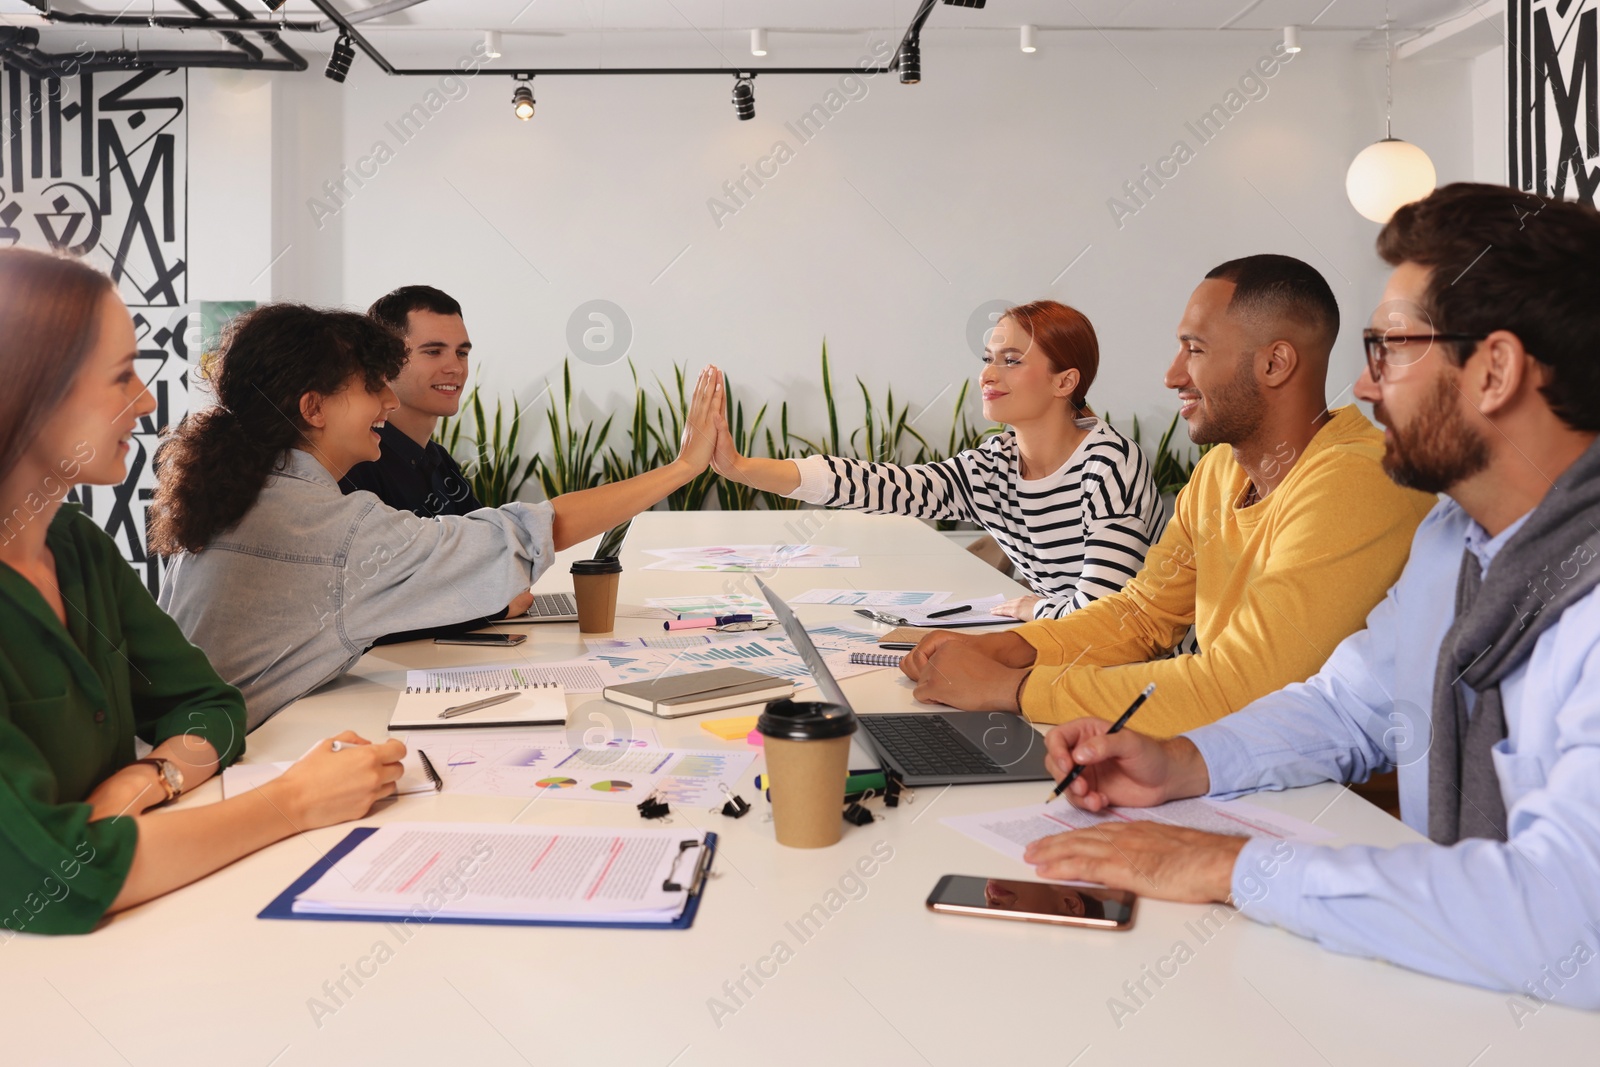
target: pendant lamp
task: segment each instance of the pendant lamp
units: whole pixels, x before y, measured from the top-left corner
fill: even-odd
[[[1351,203],[1362,216],[1375,222],[1386,223],[1398,208],[1427,196],[1436,187],[1437,175],[1432,161],[1420,147],[1392,136],[1392,50],[1390,42],[1390,20],[1386,3],[1385,12],[1386,137],[1363,149],[1354,159],[1346,172],[1346,191]]]

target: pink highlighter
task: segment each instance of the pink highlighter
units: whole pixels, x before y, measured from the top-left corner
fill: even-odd
[[[718,625],[718,619],[714,617],[691,617],[667,621],[663,623],[664,630],[670,631],[700,628],[711,628]]]

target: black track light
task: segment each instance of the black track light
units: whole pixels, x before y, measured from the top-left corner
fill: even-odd
[[[277,12],[284,4],[287,0],[262,0],[264,6],[271,12]]]
[[[536,103],[531,87],[531,78],[518,77],[519,83],[514,90],[512,101],[514,113],[519,120],[528,121],[534,116]]]
[[[897,59],[897,66],[902,84],[920,84],[920,44],[918,38],[912,37],[902,42]]]
[[[752,120],[755,116],[755,108],[753,82],[753,77],[749,75],[736,76],[732,99],[738,119],[742,121]]]
[[[327,78],[338,83],[344,83],[354,57],[354,46],[348,34],[342,32],[332,49],[325,72]]]

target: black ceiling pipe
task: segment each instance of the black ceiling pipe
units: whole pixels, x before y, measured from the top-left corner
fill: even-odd
[[[61,12],[53,10],[46,0],[25,0],[53,23],[111,28],[144,27],[185,30],[216,30],[253,62],[243,65],[223,62],[224,53],[197,51],[198,62],[191,64],[185,61],[162,66],[236,67],[273,71],[305,71],[308,67],[307,60],[280,39],[279,31],[285,29],[317,33],[317,22],[277,22],[254,18],[248,10],[232,0],[222,0],[237,17],[233,19],[214,18],[197,3],[183,0],[184,6],[195,12],[196,16],[135,16]],[[102,70],[136,69],[152,65],[126,61],[126,56],[140,54],[123,49],[116,52],[123,60],[98,67],[79,60],[75,69]],[[282,57],[284,62],[267,61],[257,47],[230,31],[253,33]],[[183,56],[191,53],[173,51],[168,53]]]
[[[29,76],[42,79],[71,77],[81,73],[196,67],[280,71],[297,69],[284,60],[252,59],[240,51],[130,50],[99,51],[87,59],[79,54],[42,52],[36,47],[39,37],[37,29],[32,27],[0,27],[0,58]]]
[[[272,30],[262,29],[255,31],[260,34],[264,42],[286,60],[294,70],[305,70],[308,65],[304,57],[282,40],[279,34]],[[223,5],[240,19],[250,21],[264,21],[254,19],[249,10],[235,0],[222,0]]]
[[[276,31],[292,31],[308,33],[323,32],[318,29],[319,23],[294,21],[284,22],[260,20],[248,16],[237,18],[170,16],[136,16],[54,11],[43,11],[51,23],[110,28],[153,28],[162,29],[234,31],[263,34]]]
[[[375,64],[387,74],[393,75],[400,73],[374,45],[369,42],[351,22],[328,0],[311,0],[331,20],[340,28],[341,32],[357,45]],[[459,75],[460,71],[450,71]]]
[[[231,21],[200,14],[189,20],[157,17],[73,15],[53,12],[47,0],[25,0],[53,21],[101,25],[155,25],[160,28],[238,29],[258,34],[285,59],[281,62],[240,56],[241,62],[229,61],[229,53],[176,51],[157,53],[122,51],[102,54],[109,59],[98,66],[78,62],[78,69],[128,69],[159,64],[136,61],[139,56],[158,55],[175,58],[158,65],[238,67],[247,69],[304,71],[308,65],[304,58],[282,41],[275,30],[282,28],[317,33],[321,27],[318,23],[281,23],[255,19],[235,0],[220,0],[237,18]],[[887,65],[840,67],[759,67],[763,74],[874,74],[898,71],[909,42],[913,51],[919,47],[921,30],[940,0],[922,0],[893,57]],[[538,75],[585,75],[616,76],[681,74],[690,75],[737,75],[751,68],[646,68],[565,68],[484,70],[478,73],[523,77]],[[383,71],[390,75],[437,76],[461,73],[456,68],[397,68],[328,0],[313,0],[314,5]],[[986,0],[942,0],[948,5],[969,8],[984,8]],[[47,61],[71,57],[57,57],[32,51],[33,57]],[[203,12],[195,0],[180,0],[191,10]],[[22,64],[28,61],[14,49],[6,49]],[[195,57],[195,63],[183,57]]]
[[[264,58],[260,49],[246,40],[240,33],[230,30],[217,31],[225,41],[253,59],[258,61]],[[198,0],[179,0],[183,6],[199,17],[206,17],[209,13],[199,4]]]

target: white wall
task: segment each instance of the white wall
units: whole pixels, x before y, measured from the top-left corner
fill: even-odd
[[[757,79],[757,120],[735,122],[727,82],[706,78],[546,78],[537,82],[538,115],[526,125],[512,119],[506,77],[472,79],[404,144],[388,125],[438,87],[436,80],[386,78],[360,59],[342,90],[314,73],[275,80],[272,196],[273,296],[360,307],[400,283],[433,283],[463,300],[485,383],[528,402],[567,353],[566,322],[579,303],[601,297],[622,306],[634,327],[630,354],[645,375],[668,372],[673,361],[719,361],[745,397],[790,402],[797,430],[814,430],[821,409],[816,355],[825,334],[841,385],[856,375],[920,407],[941,397],[918,426],[942,440],[950,424],[947,387],[977,373],[966,339],[969,315],[986,301],[1052,297],[1081,307],[1099,328],[1104,362],[1090,400],[1101,410],[1166,423],[1173,407],[1160,382],[1184,300],[1208,267],[1234,256],[1271,250],[1303,257],[1327,275],[1346,316],[1329,396],[1345,398],[1360,365],[1358,334],[1386,273],[1371,249],[1378,227],[1358,217],[1343,196],[1344,170],[1357,151],[1382,135],[1382,55],[1337,34],[1318,34],[1205,146],[1187,128],[1277,44],[1277,34],[1131,34],[1058,36],[1032,57],[1005,46],[926,41],[920,87],[875,77],[807,144],[785,127],[838,85],[838,77],[766,75]],[[1395,132],[1430,151],[1443,181],[1471,178],[1483,165],[1473,126],[1471,63],[1461,61],[1402,64],[1396,72]],[[1183,139],[1196,154],[1132,216],[1115,222],[1107,201]],[[795,155],[719,228],[706,203],[781,140]],[[604,406],[629,390],[627,366],[574,364],[580,390]],[[324,189],[382,142],[394,153],[338,203]],[[194,131],[193,157],[229,150]],[[269,207],[240,200],[240,213]]]
[[[1507,180],[1506,151],[1507,144],[1506,87],[1507,78],[1505,48],[1500,44],[1471,59],[1471,88],[1473,127],[1474,178],[1479,181],[1502,184]]]
[[[267,76],[254,72],[196,69],[189,71],[189,288],[190,300],[269,300],[273,294],[268,268],[272,257],[273,147],[273,85]]]

